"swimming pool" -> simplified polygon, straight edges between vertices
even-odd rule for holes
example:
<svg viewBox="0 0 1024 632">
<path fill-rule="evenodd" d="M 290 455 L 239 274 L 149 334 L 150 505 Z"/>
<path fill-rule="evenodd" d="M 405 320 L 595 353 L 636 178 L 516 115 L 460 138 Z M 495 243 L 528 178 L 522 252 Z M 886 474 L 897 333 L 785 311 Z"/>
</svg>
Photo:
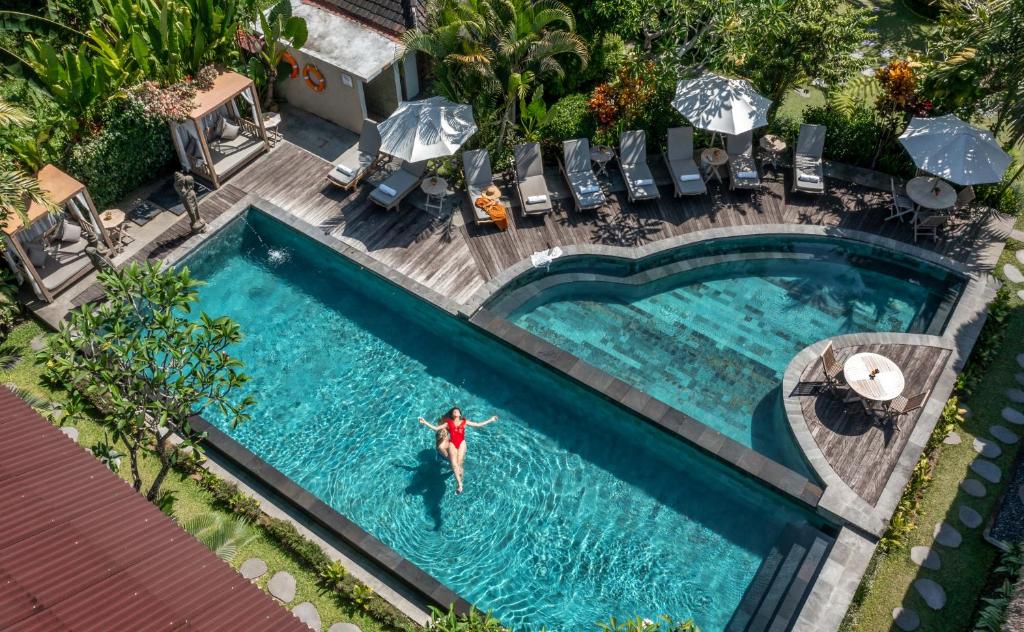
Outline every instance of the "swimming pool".
<svg viewBox="0 0 1024 632">
<path fill-rule="evenodd" d="M 781 401 L 780 387 L 784 371 L 793 356 L 810 343 L 841 334 L 870 331 L 940 333 L 964 286 L 963 278 L 934 265 L 862 244 L 822 237 L 766 236 L 719 240 L 665 252 L 641 262 L 624 262 L 592 257 L 563 263 L 556 273 L 597 271 L 606 278 L 552 285 L 516 306 L 507 306 L 509 320 L 768 457 L 806 475 L 812 476 L 788 428 Z"/>
<path fill-rule="evenodd" d="M 245 362 L 252 379 L 244 388 L 258 399 L 250 422 L 234 430 L 211 411 L 207 419 L 317 497 L 482 609 L 489 609 L 514 630 L 587 630 L 610 615 L 695 617 L 705 632 L 723 629 L 763 559 L 788 522 L 816 519 L 799 507 L 486 336 L 471 326 L 425 303 L 262 213 L 250 211 L 243 221 L 236 220 L 185 261 L 196 276 L 209 282 L 200 291 L 199 307 L 211 314 L 235 317 L 247 337 L 231 351 Z M 467 432 L 466 493 L 456 497 L 449 466 L 435 456 L 432 433 L 415 423 L 419 414 L 433 418 L 455 403 L 475 420 L 498 413 L 500 422 Z"/>
</svg>

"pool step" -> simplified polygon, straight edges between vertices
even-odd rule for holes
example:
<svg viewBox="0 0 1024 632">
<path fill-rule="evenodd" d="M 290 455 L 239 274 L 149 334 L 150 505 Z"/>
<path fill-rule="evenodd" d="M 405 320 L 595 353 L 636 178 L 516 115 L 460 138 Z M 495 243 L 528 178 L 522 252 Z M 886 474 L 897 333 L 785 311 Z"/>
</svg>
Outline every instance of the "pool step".
<svg viewBox="0 0 1024 632">
<path fill-rule="evenodd" d="M 752 581 L 727 627 L 725 632 L 786 632 L 792 628 L 797 615 L 835 540 L 806 522 L 798 522 L 787 525 L 782 534 L 765 559 Z"/>
</svg>

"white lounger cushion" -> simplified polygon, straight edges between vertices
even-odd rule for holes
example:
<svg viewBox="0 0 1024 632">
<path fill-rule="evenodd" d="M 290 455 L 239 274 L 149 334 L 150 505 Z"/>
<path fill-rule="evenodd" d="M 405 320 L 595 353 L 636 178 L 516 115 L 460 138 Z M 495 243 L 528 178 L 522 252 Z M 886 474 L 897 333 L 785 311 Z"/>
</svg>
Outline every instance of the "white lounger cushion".
<svg viewBox="0 0 1024 632">
<path fill-rule="evenodd" d="M 601 190 L 599 186 L 595 185 L 587 185 L 589 186 L 584 186 L 579 189 L 579 192 L 584 195 L 595 193 L 599 192 Z"/>
<path fill-rule="evenodd" d="M 803 182 L 814 183 L 818 183 L 822 180 L 818 175 L 805 173 L 801 172 L 798 177 L 799 180 Z"/>
<path fill-rule="evenodd" d="M 355 173 L 355 169 L 346 165 L 342 164 L 336 164 L 335 169 L 344 174 L 350 176 Z"/>
<path fill-rule="evenodd" d="M 647 186 L 653 184 L 653 179 L 649 178 L 642 179 L 638 179 L 633 183 L 637 186 Z"/>
<path fill-rule="evenodd" d="M 379 184 L 377 188 L 380 192 L 390 197 L 394 197 L 397 193 L 395 189 L 385 184 Z"/>
<path fill-rule="evenodd" d="M 532 204 L 537 204 L 547 202 L 548 198 L 547 195 L 532 195 L 527 197 L 527 203 Z"/>
<path fill-rule="evenodd" d="M 758 174 L 754 171 L 744 171 L 740 172 L 737 172 L 736 176 L 737 178 L 752 179 L 758 179 Z"/>
<path fill-rule="evenodd" d="M 680 174 L 678 178 L 679 180 L 684 182 L 700 180 L 701 176 L 698 174 L 693 173 L 689 174 Z"/>
</svg>

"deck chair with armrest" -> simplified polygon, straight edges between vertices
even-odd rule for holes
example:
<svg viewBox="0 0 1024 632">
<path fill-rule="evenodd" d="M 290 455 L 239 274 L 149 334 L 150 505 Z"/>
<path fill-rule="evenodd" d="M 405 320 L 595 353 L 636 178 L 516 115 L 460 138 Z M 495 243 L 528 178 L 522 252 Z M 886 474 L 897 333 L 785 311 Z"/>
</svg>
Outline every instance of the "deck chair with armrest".
<svg viewBox="0 0 1024 632">
<path fill-rule="evenodd" d="M 377 184 L 375 189 L 371 192 L 369 199 L 386 210 L 397 209 L 400 204 L 418 185 L 422 179 L 426 168 L 426 160 L 414 163 L 404 162 L 400 167 L 381 182 Z"/>
<path fill-rule="evenodd" d="M 752 132 L 748 131 L 738 135 L 726 135 L 726 149 L 728 157 L 730 180 L 730 189 L 760 189 L 761 185 L 756 162 L 753 155 Z"/>
<path fill-rule="evenodd" d="M 657 199 L 660 195 L 647 161 L 646 142 L 646 136 L 643 130 L 624 131 L 620 136 L 619 143 L 619 152 L 617 158 L 627 189 L 627 193 L 631 202 Z"/>
<path fill-rule="evenodd" d="M 899 396 L 891 402 L 884 414 L 883 421 L 887 421 L 893 424 L 894 430 L 900 431 L 899 422 L 903 416 L 923 407 L 930 391 L 924 391 L 916 394 L 910 397 Z"/>
<path fill-rule="evenodd" d="M 533 142 L 514 146 L 516 189 L 523 216 L 542 215 L 551 212 L 553 208 L 552 199 L 544 177 L 541 150 L 539 143 Z"/>
<path fill-rule="evenodd" d="M 949 220 L 950 216 L 944 213 L 930 213 L 918 211 L 914 215 L 913 222 L 914 238 L 915 244 L 920 237 L 929 237 L 937 242 L 938 239 L 938 232 Z"/>
<path fill-rule="evenodd" d="M 381 138 L 376 123 L 369 119 L 364 119 L 358 143 L 349 149 L 339 158 L 334 167 L 328 174 L 327 178 L 330 183 L 345 190 L 350 190 L 359 184 L 362 178 L 370 173 L 380 160 Z"/>
<path fill-rule="evenodd" d="M 476 200 L 482 196 L 484 190 L 492 186 L 496 186 L 494 182 L 489 155 L 486 149 L 464 151 L 462 156 L 465 181 L 469 202 L 474 214 L 474 219 L 477 224 L 495 223 L 493 219 L 481 208 L 476 205 Z M 508 208 L 507 200 L 501 202 Z"/>
<path fill-rule="evenodd" d="M 693 157 L 693 127 L 677 127 L 668 129 L 667 136 L 667 149 L 663 156 L 673 182 L 675 196 L 680 197 L 686 195 L 701 195 L 707 193 L 706 185 L 702 175 Z"/>
<path fill-rule="evenodd" d="M 904 186 L 897 184 L 896 179 L 891 177 L 890 182 L 892 201 L 892 210 L 889 216 L 885 218 L 886 220 L 893 219 L 899 219 L 902 221 L 905 216 L 913 214 L 916 210 L 916 206 L 912 200 L 906 195 Z"/>
<path fill-rule="evenodd" d="M 559 163 L 573 197 L 577 211 L 598 209 L 606 203 L 605 195 L 591 165 L 591 151 L 588 139 L 575 139 L 563 141 L 563 155 L 564 161 Z"/>
<path fill-rule="evenodd" d="M 823 154 L 826 131 L 826 127 L 821 125 L 801 124 L 796 148 L 794 152 L 792 191 L 814 194 L 825 193 L 825 179 L 823 165 Z"/>
</svg>

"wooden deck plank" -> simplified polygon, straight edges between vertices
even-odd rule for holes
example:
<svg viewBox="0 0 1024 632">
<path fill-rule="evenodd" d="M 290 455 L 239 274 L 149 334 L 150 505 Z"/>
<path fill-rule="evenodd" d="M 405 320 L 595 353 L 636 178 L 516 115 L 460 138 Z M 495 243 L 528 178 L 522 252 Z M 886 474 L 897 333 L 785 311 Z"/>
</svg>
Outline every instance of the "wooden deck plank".
<svg viewBox="0 0 1024 632">
<path fill-rule="evenodd" d="M 815 392 L 800 396 L 801 409 L 815 440 L 837 475 L 869 503 L 876 503 L 921 413 L 921 408 L 900 418 L 897 431 L 893 425 L 882 426 L 872 420 L 858 402 L 843 404 L 842 395 Z M 903 371 L 906 382 L 904 394 L 909 397 L 932 388 L 945 366 L 950 354 L 950 350 L 937 347 L 897 344 L 874 344 L 836 348 L 837 359 L 841 362 L 855 353 L 866 352 L 878 353 L 893 360 Z M 815 362 L 805 370 L 801 380 L 802 385 L 819 383 L 823 376 L 820 362 Z"/>
</svg>

